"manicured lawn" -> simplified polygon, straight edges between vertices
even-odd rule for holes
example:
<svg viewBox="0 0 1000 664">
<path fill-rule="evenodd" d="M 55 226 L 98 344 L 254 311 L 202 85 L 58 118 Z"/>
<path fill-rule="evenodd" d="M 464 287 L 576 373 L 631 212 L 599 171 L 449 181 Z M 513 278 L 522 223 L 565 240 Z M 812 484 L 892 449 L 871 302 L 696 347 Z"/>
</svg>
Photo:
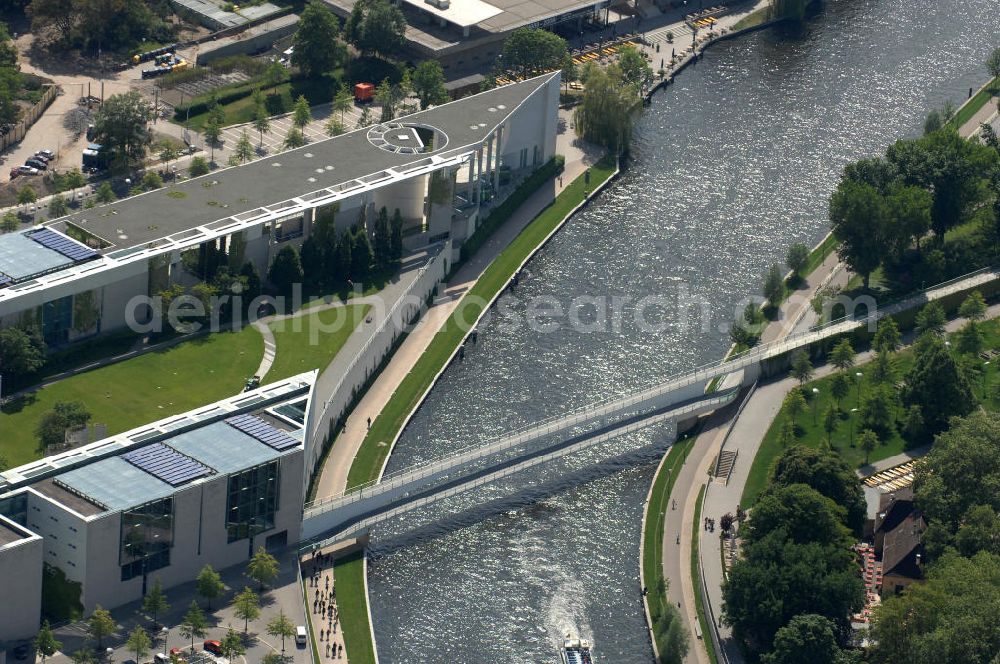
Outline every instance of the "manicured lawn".
<svg viewBox="0 0 1000 664">
<path fill-rule="evenodd" d="M 995 78 L 991 83 L 981 90 L 964 104 L 959 109 L 948 124 L 956 128 L 960 128 L 972 118 L 997 92 L 1000 87 L 1000 78 Z"/>
<path fill-rule="evenodd" d="M 275 361 L 265 378 L 264 382 L 271 382 L 314 369 L 324 369 L 339 351 L 351 334 L 364 320 L 371 306 L 366 304 L 332 308 L 299 316 L 294 319 L 275 322 L 268 325 L 274 334 L 277 348 Z"/>
<path fill-rule="evenodd" d="M 656 618 L 662 611 L 667 585 L 663 577 L 663 542 L 665 521 L 663 516 L 670 510 L 669 500 L 679 469 L 683 464 L 694 443 L 697 433 L 674 444 L 667 453 L 666 459 L 655 478 L 647 507 L 643 537 L 644 541 L 642 562 L 644 578 L 647 586 L 650 611 L 654 624 Z M 659 585 L 663 582 L 662 595 Z"/>
<path fill-rule="evenodd" d="M 807 409 L 797 417 L 798 444 L 816 448 L 828 438 L 823 426 L 823 415 L 829 407 L 835 403 L 830 394 L 831 376 L 805 383 L 802 388 L 807 400 Z M 751 507 L 766 484 L 771 465 L 783 450 L 780 441 L 780 431 L 789 414 L 782 407 L 766 433 L 751 467 L 741 500 L 743 508 Z M 865 457 L 865 452 L 851 443 L 856 441 L 859 431 L 858 413 L 850 413 L 852 409 L 859 407 L 858 384 L 856 382 L 842 404 L 838 427 L 832 436 L 831 447 L 853 467 L 862 467 Z M 995 361 L 985 367 L 984 377 L 972 385 L 976 398 L 986 398 L 982 405 L 989 410 L 1000 410 L 1000 393 L 993 388 L 998 370 Z M 873 462 L 901 453 L 905 448 L 905 442 L 897 431 L 892 438 L 882 442 L 869 456 L 869 461 Z M 1000 348 L 1000 321 L 994 319 L 980 323 L 984 341 L 983 349 Z M 908 348 L 896 353 L 895 364 L 897 379 L 902 380 L 913 363 L 913 354 Z M 861 365 L 849 371 L 865 373 L 860 382 L 861 401 L 871 386 L 867 374 L 866 365 Z M 811 392 L 814 388 L 819 390 L 818 395 Z M 816 418 L 814 424 L 814 407 Z"/>
<path fill-rule="evenodd" d="M 348 478 L 348 487 L 355 487 L 376 478 L 389 451 L 389 445 L 379 445 L 380 440 L 389 443 L 393 440 L 407 415 L 415 406 L 436 375 L 445 365 L 454 350 L 464 340 L 465 325 L 453 317 L 447 321 L 396 391 L 392 398 L 374 421 L 352 465 Z M 585 186 L 582 176 L 569 185 L 490 265 L 474 287 L 467 293 L 457 310 L 469 321 L 475 320 L 483 307 L 477 302 L 487 302 L 510 278 L 516 269 L 544 237 L 548 235 L 569 212 L 583 200 L 585 190 L 594 188 L 611 176 L 615 168 L 613 160 L 606 159 L 591 168 L 592 183 Z"/>
<path fill-rule="evenodd" d="M 263 353 L 263 340 L 255 329 L 248 327 L 237 333 L 218 333 L 185 342 L 167 350 L 150 353 L 68 378 L 5 406 L 0 417 L 0 453 L 12 468 L 39 458 L 35 429 L 43 414 L 51 410 L 56 401 L 82 401 L 93 416 L 91 422 L 106 424 L 110 435 L 207 404 L 240 392 L 245 381 L 257 368 Z"/>
<path fill-rule="evenodd" d="M 336 561 L 334 568 L 334 576 L 339 599 L 339 615 L 347 653 L 347 659 L 353 664 L 375 664 L 376 660 L 370 632 L 362 553 L 358 553 Z"/>
<path fill-rule="evenodd" d="M 700 489 L 696 504 L 696 508 L 692 530 L 691 572 L 695 598 L 695 604 L 702 635 L 702 639 L 707 652 L 709 661 L 713 663 L 717 662 L 717 656 L 714 649 L 714 645 L 706 615 L 701 589 L 701 584 L 699 558 L 699 538 L 702 525 L 701 513 L 705 491 L 704 484 Z"/>
</svg>

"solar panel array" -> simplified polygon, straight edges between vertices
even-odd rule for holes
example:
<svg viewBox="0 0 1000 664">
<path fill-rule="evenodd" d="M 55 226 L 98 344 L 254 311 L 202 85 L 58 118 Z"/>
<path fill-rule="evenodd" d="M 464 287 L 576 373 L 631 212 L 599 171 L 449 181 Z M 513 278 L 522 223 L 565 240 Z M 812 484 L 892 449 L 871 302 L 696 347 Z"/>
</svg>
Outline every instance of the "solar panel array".
<svg viewBox="0 0 1000 664">
<path fill-rule="evenodd" d="M 225 420 L 228 424 L 276 450 L 283 451 L 300 443 L 283 431 L 274 427 L 255 416 L 243 414 L 232 417 Z"/>
<path fill-rule="evenodd" d="M 178 486 L 214 472 L 212 469 L 192 459 L 161 443 L 154 444 L 123 454 L 122 458 L 133 465 L 173 486 Z"/>
<path fill-rule="evenodd" d="M 47 228 L 43 228 L 27 234 L 31 239 L 46 247 L 55 251 L 75 261 L 86 261 L 98 257 L 99 254 L 95 251 Z"/>
</svg>

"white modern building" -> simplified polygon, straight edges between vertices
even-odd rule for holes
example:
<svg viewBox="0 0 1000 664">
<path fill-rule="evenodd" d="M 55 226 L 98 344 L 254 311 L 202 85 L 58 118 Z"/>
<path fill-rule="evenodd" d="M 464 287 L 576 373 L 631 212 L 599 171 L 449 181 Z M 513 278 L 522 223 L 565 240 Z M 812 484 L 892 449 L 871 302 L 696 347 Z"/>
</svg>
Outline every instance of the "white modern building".
<svg viewBox="0 0 1000 664">
<path fill-rule="evenodd" d="M 317 372 L 302 374 L 33 463 L 0 473 L 0 586 L 6 599 L 0 603 L 0 643 L 33 637 L 39 625 L 43 586 L 54 583 L 62 597 L 78 597 L 79 608 L 88 615 L 98 604 L 110 609 L 140 599 L 155 578 L 166 588 L 193 580 L 206 563 L 219 570 L 248 560 L 255 549 L 279 550 L 300 540 L 303 498 L 303 451 L 308 441 L 310 403 Z"/>
<path fill-rule="evenodd" d="M 154 312 L 140 301 L 175 284 L 190 286 L 200 280 L 196 268 L 208 253 L 225 261 L 234 272 L 250 261 L 263 276 L 277 252 L 288 244 L 298 245 L 308 237 L 318 214 L 334 214 L 336 227 L 345 228 L 364 220 L 369 226 L 383 206 L 391 216 L 398 209 L 404 221 L 404 245 L 412 249 L 444 240 L 454 261 L 463 242 L 477 229 L 484 207 L 508 194 L 514 184 L 555 155 L 560 74 L 554 73 L 464 98 L 383 124 L 379 124 L 116 202 L 81 211 L 29 230 L 0 236 L 0 326 L 37 324 L 51 347 L 124 327 L 131 316 L 139 323 L 149 323 Z"/>
</svg>

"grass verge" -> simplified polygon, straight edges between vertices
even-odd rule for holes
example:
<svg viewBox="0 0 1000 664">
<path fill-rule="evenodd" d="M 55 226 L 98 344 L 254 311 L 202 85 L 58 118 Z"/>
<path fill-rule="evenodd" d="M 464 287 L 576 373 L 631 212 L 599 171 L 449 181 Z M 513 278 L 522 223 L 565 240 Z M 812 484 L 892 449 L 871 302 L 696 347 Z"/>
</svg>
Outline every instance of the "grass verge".
<svg viewBox="0 0 1000 664">
<path fill-rule="evenodd" d="M 695 600 L 695 604 L 702 635 L 702 639 L 710 662 L 717 663 L 717 656 L 706 615 L 701 589 L 699 558 L 699 534 L 700 536 L 702 506 L 705 493 L 705 485 L 700 488 L 696 504 L 692 533 L 691 571 Z"/>
<path fill-rule="evenodd" d="M 733 26 L 732 31 L 734 32 L 755 27 L 769 20 L 770 7 L 764 7 L 753 12 L 740 20 Z"/>
<path fill-rule="evenodd" d="M 647 507 L 643 537 L 644 541 L 642 567 L 648 593 L 647 595 L 652 623 L 656 624 L 656 619 L 663 610 L 667 587 L 666 581 L 663 577 L 663 543 L 665 522 L 664 517 L 668 507 L 668 503 L 677 475 L 676 470 L 683 466 L 697 436 L 692 435 L 676 442 L 668 451 L 666 458 L 655 478 Z"/>
<path fill-rule="evenodd" d="M 990 83 L 969 99 L 962 105 L 948 123 L 948 124 L 957 130 L 966 124 L 997 92 L 1000 87 L 1000 77 L 993 79 Z"/>
<path fill-rule="evenodd" d="M 407 416 L 415 407 L 440 370 L 444 368 L 454 350 L 463 340 L 467 326 L 462 322 L 475 320 L 482 310 L 482 302 L 488 302 L 507 282 L 522 263 L 575 206 L 583 201 L 587 192 L 609 179 L 615 170 L 615 160 L 606 158 L 590 169 L 591 183 L 585 185 L 583 176 L 576 179 L 515 238 L 511 243 L 488 267 L 472 289 L 467 292 L 456 313 L 447 320 L 374 421 L 349 471 L 348 487 L 354 487 L 377 478 L 390 447 L 378 443 L 395 439 Z M 363 567 L 359 556 L 356 563 L 349 557 L 337 563 L 335 567 L 340 603 L 340 615 L 349 660 L 354 664 L 374 664 L 374 646 L 371 642 Z"/>
<path fill-rule="evenodd" d="M 265 378 L 268 383 L 314 369 L 324 369 L 336 355 L 353 332 L 364 319 L 371 306 L 366 304 L 337 307 L 303 314 L 295 318 L 274 322 L 269 325 L 275 337 L 276 347 L 275 361 Z"/>
</svg>

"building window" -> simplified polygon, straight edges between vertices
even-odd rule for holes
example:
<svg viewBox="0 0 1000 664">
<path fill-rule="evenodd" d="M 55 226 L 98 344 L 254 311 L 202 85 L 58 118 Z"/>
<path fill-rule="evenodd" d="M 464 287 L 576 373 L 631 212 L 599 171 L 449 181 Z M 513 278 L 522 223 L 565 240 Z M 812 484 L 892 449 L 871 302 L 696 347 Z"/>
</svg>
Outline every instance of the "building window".
<svg viewBox="0 0 1000 664">
<path fill-rule="evenodd" d="M 122 512 L 121 519 L 120 555 L 121 580 L 124 581 L 170 565 L 170 552 L 173 536 L 173 513 L 172 498 L 168 497 Z"/>
<path fill-rule="evenodd" d="M 51 520 L 54 522 L 58 523 L 58 519 L 55 517 L 50 515 L 49 518 Z"/>
<path fill-rule="evenodd" d="M 72 301 L 73 297 L 71 295 L 45 303 L 42 307 L 42 331 L 45 342 L 50 345 L 60 345 L 68 342 L 68 334 L 72 326 L 73 308 Z"/>
<path fill-rule="evenodd" d="M 245 539 L 274 527 L 275 514 L 278 508 L 278 462 L 275 460 L 230 476 L 228 483 L 228 491 L 226 524 L 229 542 Z"/>
</svg>

